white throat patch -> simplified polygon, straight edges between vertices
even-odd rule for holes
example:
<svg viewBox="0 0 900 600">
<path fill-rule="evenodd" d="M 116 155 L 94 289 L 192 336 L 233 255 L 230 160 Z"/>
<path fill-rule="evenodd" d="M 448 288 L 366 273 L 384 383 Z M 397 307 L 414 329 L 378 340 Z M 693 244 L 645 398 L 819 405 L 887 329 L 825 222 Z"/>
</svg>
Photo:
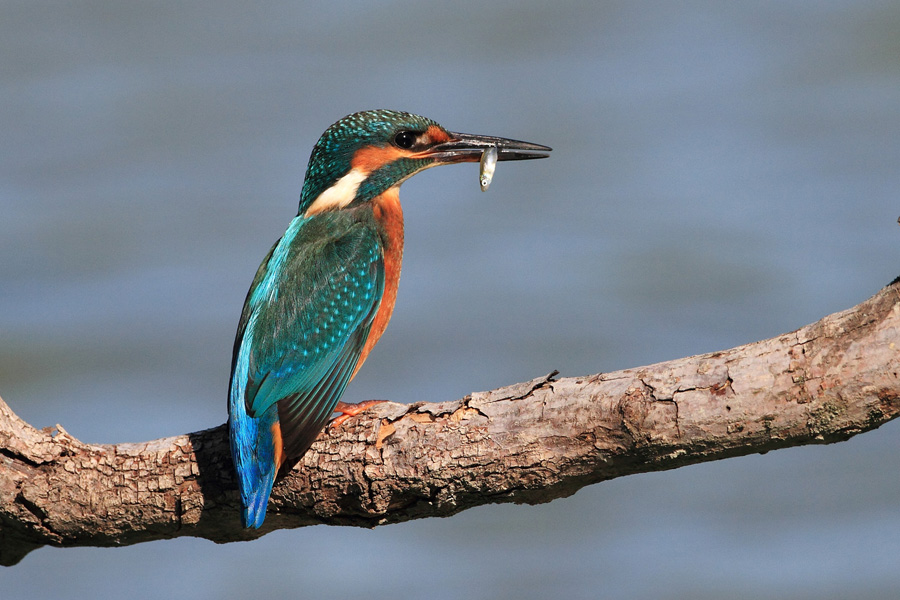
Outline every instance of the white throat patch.
<svg viewBox="0 0 900 600">
<path fill-rule="evenodd" d="M 359 186 L 367 177 L 368 173 L 359 169 L 354 168 L 336 182 L 329 188 L 324 191 L 314 200 L 305 213 L 306 217 L 329 210 L 342 208 L 348 205 L 354 199 Z"/>
</svg>

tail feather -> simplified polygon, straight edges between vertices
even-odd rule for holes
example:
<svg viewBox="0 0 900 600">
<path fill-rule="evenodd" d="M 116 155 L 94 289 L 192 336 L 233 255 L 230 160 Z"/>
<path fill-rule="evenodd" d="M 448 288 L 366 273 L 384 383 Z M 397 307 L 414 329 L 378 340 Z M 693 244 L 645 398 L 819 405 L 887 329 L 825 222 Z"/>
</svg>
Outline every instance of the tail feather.
<svg viewBox="0 0 900 600">
<path fill-rule="evenodd" d="M 277 405 L 273 405 L 258 418 L 251 417 L 242 410 L 232 411 L 229 421 L 231 449 L 237 475 L 242 505 L 242 522 L 245 527 L 259 528 L 263 524 L 270 495 L 279 466 L 277 458 L 281 453 L 281 449 L 274 446 L 282 442 L 274 437 L 272 426 L 278 423 Z"/>
<path fill-rule="evenodd" d="M 274 480 L 275 469 L 264 474 L 256 481 L 257 487 L 246 491 L 250 492 L 249 498 L 245 496 L 244 485 L 241 490 L 242 500 L 244 507 L 242 511 L 242 523 L 245 528 L 259 528 L 263 524 L 266 514 L 267 506 Z"/>
</svg>

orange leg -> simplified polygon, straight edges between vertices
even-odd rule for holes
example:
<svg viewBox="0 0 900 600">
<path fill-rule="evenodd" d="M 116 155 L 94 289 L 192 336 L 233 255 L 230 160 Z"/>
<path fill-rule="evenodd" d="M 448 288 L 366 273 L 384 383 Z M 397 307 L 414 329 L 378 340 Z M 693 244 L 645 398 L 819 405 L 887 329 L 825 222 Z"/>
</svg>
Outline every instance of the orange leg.
<svg viewBox="0 0 900 600">
<path fill-rule="evenodd" d="M 335 413 L 341 413 L 341 415 L 332 420 L 329 425 L 329 428 L 337 429 L 348 419 L 377 404 L 387 402 L 386 400 L 368 400 L 353 404 L 351 403 L 338 402 L 334 410 Z"/>
</svg>

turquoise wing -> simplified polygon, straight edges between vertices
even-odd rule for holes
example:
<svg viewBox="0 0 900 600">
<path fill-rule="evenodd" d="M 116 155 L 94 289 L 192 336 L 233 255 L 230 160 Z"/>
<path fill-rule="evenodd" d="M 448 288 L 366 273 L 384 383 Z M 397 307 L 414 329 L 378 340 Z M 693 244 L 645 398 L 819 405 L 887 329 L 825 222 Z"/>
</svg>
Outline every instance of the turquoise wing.
<svg viewBox="0 0 900 600">
<path fill-rule="evenodd" d="M 331 219 L 297 217 L 272 253 L 250 291 L 242 320 L 243 338 L 235 358 L 235 376 L 244 375 L 243 390 L 246 413 L 252 418 L 262 415 L 276 403 L 286 458 L 297 458 L 307 450 L 329 419 L 357 364 L 379 305 L 384 288 L 383 252 L 378 232 L 370 225 L 332 213 Z"/>
</svg>

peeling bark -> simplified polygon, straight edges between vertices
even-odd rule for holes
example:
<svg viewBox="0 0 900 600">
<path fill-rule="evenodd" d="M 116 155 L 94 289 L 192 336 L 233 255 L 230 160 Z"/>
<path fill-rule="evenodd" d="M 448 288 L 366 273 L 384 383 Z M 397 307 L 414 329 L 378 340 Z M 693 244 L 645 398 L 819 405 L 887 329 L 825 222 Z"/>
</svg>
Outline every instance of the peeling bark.
<svg viewBox="0 0 900 600">
<path fill-rule="evenodd" d="M 60 426 L 38 431 L 21 420 L 0 400 L 0 564 L 13 565 L 39 546 L 115 546 L 187 535 L 223 542 L 253 539 L 273 530 L 321 523 L 370 527 L 429 516 L 447 516 L 476 505 L 501 502 L 538 503 L 570 495 L 585 485 L 629 474 L 675 468 L 689 464 L 804 444 L 837 442 L 882 425 L 900 413 L 900 284 L 897 280 L 864 303 L 788 334 L 728 350 L 605 374 L 557 379 L 555 373 L 527 382 L 442 403 L 380 404 L 321 436 L 304 458 L 275 485 L 265 526 L 257 531 L 240 528 L 238 494 L 233 476 L 225 426 L 141 444 L 88 445 L 72 437 Z"/>
</svg>

